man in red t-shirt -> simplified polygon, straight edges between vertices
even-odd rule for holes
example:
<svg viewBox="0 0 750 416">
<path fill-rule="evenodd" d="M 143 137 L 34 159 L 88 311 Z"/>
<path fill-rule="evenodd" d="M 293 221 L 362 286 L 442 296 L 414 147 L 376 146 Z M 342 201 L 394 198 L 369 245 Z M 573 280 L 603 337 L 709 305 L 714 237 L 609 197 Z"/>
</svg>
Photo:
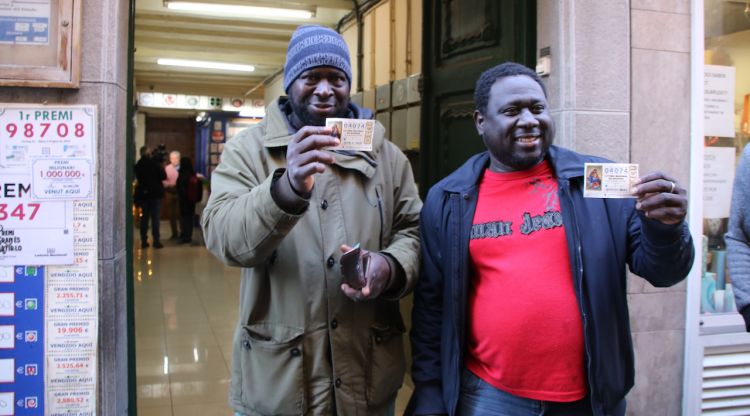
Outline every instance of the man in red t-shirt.
<svg viewBox="0 0 750 416">
<path fill-rule="evenodd" d="M 543 415 L 625 415 L 625 397 L 633 382 L 632 344 L 628 321 L 625 266 L 658 286 L 670 286 L 686 277 L 695 253 L 685 219 L 687 206 L 686 191 L 670 176 L 658 172 L 642 177 L 633 191 L 634 199 L 583 198 L 584 163 L 605 160 L 553 146 L 554 126 L 543 85 L 534 71 L 515 63 L 504 63 L 481 74 L 475 93 L 475 125 L 488 151 L 475 156 L 430 190 L 423 209 L 420 228 L 424 270 L 415 290 L 412 336 L 415 390 L 406 414 L 423 415 L 435 414 L 532 416 Z"/>
</svg>

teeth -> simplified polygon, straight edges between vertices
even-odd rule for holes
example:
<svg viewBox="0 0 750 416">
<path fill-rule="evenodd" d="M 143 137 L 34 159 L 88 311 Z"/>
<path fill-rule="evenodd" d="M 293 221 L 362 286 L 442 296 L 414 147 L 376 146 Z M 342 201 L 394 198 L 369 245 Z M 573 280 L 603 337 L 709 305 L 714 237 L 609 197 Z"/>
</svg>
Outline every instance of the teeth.
<svg viewBox="0 0 750 416">
<path fill-rule="evenodd" d="M 531 143 L 537 139 L 537 136 L 532 136 L 534 137 L 523 137 L 516 139 L 520 142 L 525 143 Z"/>
</svg>

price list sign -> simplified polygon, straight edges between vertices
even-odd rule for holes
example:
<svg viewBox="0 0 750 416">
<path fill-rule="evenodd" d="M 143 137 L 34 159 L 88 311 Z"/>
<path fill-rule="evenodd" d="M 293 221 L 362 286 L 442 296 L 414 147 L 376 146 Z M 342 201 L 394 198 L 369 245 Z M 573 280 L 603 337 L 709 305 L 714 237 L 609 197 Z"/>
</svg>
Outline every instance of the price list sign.
<svg viewBox="0 0 750 416">
<path fill-rule="evenodd" d="M 92 201 L 74 201 L 74 224 L 73 228 L 75 256 L 73 264 L 62 266 L 48 266 L 46 276 L 46 315 L 45 319 L 47 339 L 46 346 L 46 367 L 47 371 L 46 400 L 48 415 L 93 415 L 95 410 L 98 307 L 97 241 L 96 237 L 97 223 L 96 204 Z"/>
<path fill-rule="evenodd" d="M 73 213 L 72 201 L 93 198 L 96 111 L 94 106 L 68 106 L 58 107 L 0 104 L 0 265 L 35 264 L 69 264 L 74 260 L 72 231 Z"/>
<path fill-rule="evenodd" d="M 95 106 L 37 106 L 0 103 L 0 415 L 23 415 L 74 416 L 93 415 L 96 408 L 96 357 L 98 333 L 98 308 L 97 223 L 95 143 L 96 111 Z"/>
</svg>

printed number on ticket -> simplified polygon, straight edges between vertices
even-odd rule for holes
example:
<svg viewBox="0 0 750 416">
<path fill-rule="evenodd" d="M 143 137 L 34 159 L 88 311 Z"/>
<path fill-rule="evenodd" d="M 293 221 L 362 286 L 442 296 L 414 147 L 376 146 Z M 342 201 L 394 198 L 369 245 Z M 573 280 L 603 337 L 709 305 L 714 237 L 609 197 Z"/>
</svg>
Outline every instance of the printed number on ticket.
<svg viewBox="0 0 750 416">
<path fill-rule="evenodd" d="M 639 178 L 638 169 L 638 164 L 616 163 L 585 163 L 584 192 L 584 197 L 593 198 L 636 198 L 630 193 L 633 187 Z"/>
<path fill-rule="evenodd" d="M 325 127 L 329 127 L 333 130 L 331 135 L 339 138 L 341 142 L 339 146 L 331 147 L 328 149 L 344 150 L 367 151 L 372 151 L 372 146 L 374 134 L 375 120 L 365 119 L 327 118 Z"/>
</svg>

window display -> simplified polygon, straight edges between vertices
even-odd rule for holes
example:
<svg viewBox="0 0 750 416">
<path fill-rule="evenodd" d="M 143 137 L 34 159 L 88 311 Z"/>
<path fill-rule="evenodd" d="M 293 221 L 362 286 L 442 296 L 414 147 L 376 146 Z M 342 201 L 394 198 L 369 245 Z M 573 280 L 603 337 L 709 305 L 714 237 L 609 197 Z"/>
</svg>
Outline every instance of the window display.
<svg viewBox="0 0 750 416">
<path fill-rule="evenodd" d="M 743 3 L 714 0 L 705 0 L 705 30 L 704 137 L 704 170 L 703 185 L 704 189 L 701 300 L 701 314 L 723 314 L 736 312 L 732 282 L 727 267 L 725 234 L 727 229 L 736 164 L 743 149 L 750 139 L 750 128 L 748 124 L 750 100 L 750 14 L 745 12 Z"/>
</svg>

